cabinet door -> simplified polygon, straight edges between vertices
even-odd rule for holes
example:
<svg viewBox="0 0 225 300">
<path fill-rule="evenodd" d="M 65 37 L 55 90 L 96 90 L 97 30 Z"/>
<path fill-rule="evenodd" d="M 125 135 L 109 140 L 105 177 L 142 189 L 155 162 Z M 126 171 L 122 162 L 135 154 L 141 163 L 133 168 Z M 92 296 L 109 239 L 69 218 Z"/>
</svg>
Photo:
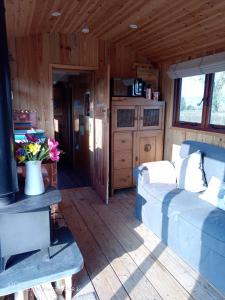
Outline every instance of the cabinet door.
<svg viewBox="0 0 225 300">
<path fill-rule="evenodd" d="M 153 106 L 140 106 L 139 128 L 141 130 L 147 130 L 162 129 L 163 127 L 163 107 L 160 105 L 155 105 Z"/>
<path fill-rule="evenodd" d="M 137 132 L 135 133 L 134 144 L 134 165 L 136 166 L 146 162 L 149 162 L 153 161 L 162 160 L 163 148 L 163 136 L 162 131 L 158 130 L 153 130 L 155 131 L 147 132 L 143 131 L 141 132 Z"/>
<path fill-rule="evenodd" d="M 118 130 L 122 131 L 127 130 L 131 131 L 132 130 L 137 130 L 137 121 L 138 107 L 136 106 L 114 106 L 113 109 L 112 121 L 113 125 L 113 130 Z"/>
</svg>

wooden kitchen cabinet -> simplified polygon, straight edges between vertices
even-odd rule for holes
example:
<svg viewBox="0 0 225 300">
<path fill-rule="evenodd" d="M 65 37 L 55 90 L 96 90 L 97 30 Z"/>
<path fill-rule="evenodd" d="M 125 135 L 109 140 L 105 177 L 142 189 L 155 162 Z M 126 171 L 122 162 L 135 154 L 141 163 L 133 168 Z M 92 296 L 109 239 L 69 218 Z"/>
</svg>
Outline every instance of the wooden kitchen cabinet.
<svg viewBox="0 0 225 300">
<path fill-rule="evenodd" d="M 134 167 L 146 162 L 161 160 L 163 155 L 163 143 L 164 121 L 164 117 L 165 103 L 162 101 L 157 101 L 147 100 L 143 98 L 124 98 L 112 97 L 111 118 L 111 192 L 113 193 L 115 189 L 127 188 L 133 186 L 133 171 Z"/>
<path fill-rule="evenodd" d="M 114 131 L 120 130 L 125 131 L 133 131 L 138 129 L 138 106 L 131 105 L 127 105 L 125 106 L 113 106 L 112 119 L 112 126 Z"/>
<path fill-rule="evenodd" d="M 134 140 L 134 155 L 135 159 L 134 162 L 134 166 L 137 166 L 143 163 L 153 161 L 157 161 L 162 159 L 163 151 L 163 132 L 160 130 L 154 130 L 150 132 L 148 131 L 139 131 L 135 133 Z"/>
</svg>

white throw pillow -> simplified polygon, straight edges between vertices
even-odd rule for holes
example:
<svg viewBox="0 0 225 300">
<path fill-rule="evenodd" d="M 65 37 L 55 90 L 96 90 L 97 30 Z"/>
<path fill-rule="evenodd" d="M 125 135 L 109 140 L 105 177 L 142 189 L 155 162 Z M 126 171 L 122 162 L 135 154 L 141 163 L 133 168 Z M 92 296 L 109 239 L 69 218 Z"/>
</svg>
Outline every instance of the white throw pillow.
<svg viewBox="0 0 225 300">
<path fill-rule="evenodd" d="M 180 158 L 175 162 L 175 166 L 177 177 L 177 187 L 180 189 L 184 189 L 188 191 L 195 192 L 201 192 L 205 190 L 206 190 L 207 186 L 203 169 L 202 154 L 199 150 L 184 158 Z"/>
<path fill-rule="evenodd" d="M 147 183 L 161 183 L 172 184 L 176 184 L 176 174 L 175 169 L 172 163 L 168 161 L 157 161 L 155 162 L 145 163 L 141 164 L 148 169 L 149 182 Z"/>
<path fill-rule="evenodd" d="M 221 182 L 221 180 L 213 176 L 210 181 L 208 185 L 208 188 L 198 197 L 200 198 L 221 209 L 225 210 L 225 183 L 223 182 Z"/>
</svg>

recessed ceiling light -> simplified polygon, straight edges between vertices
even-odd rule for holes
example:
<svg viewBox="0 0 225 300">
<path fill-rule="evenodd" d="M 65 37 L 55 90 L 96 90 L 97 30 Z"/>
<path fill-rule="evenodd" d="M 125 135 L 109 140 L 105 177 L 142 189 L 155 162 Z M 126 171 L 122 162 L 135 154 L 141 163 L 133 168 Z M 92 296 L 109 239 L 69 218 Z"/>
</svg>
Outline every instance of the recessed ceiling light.
<svg viewBox="0 0 225 300">
<path fill-rule="evenodd" d="M 53 11 L 51 14 L 52 16 L 57 17 L 61 15 L 61 12 L 57 11 Z"/>
<path fill-rule="evenodd" d="M 138 25 L 136 24 L 129 24 L 129 28 L 134 29 L 138 29 Z"/>
<path fill-rule="evenodd" d="M 90 30 L 88 26 L 84 26 L 81 30 L 81 32 L 86 34 L 90 32 Z"/>
</svg>

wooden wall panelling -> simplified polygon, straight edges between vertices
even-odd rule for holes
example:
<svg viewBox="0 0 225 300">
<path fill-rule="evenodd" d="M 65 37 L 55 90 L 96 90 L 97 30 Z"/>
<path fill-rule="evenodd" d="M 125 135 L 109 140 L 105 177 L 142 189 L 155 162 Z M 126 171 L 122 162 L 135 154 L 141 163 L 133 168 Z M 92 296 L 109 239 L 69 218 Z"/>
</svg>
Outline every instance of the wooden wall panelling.
<svg viewBox="0 0 225 300">
<path fill-rule="evenodd" d="M 23 109 L 36 110 L 38 113 L 38 127 L 46 129 L 47 134 L 52 135 L 52 126 L 53 115 L 51 103 L 49 100 L 50 93 L 49 92 L 49 86 L 48 57 L 49 53 L 48 46 L 48 35 L 35 35 L 37 36 L 24 37 L 15 39 L 15 51 L 13 51 L 13 59 L 16 61 L 12 63 L 14 66 L 13 74 L 13 79 L 14 109 Z"/>
<path fill-rule="evenodd" d="M 133 63 L 137 62 L 142 63 L 149 63 L 150 61 L 141 55 L 127 47 L 118 44 L 110 43 L 109 46 L 109 51 L 111 70 L 111 77 L 135 77 L 136 75 L 136 68 L 133 67 Z"/>
<path fill-rule="evenodd" d="M 53 113 L 53 99 L 51 98 L 52 92 L 52 87 L 50 91 L 49 86 L 49 82 L 50 78 L 49 73 L 49 37 L 48 35 L 44 35 L 43 40 L 43 56 L 41 62 L 40 60 L 41 68 L 41 79 L 43 86 L 41 90 L 41 95 L 43 114 L 45 124 L 44 128 L 47 128 L 47 132 L 49 136 L 54 136 L 53 127 L 53 118 L 54 120 Z"/>
<path fill-rule="evenodd" d="M 109 61 L 112 68 L 110 76 L 126 76 L 130 77 L 136 75 L 136 71 L 133 67 L 134 62 L 148 63 L 150 62 L 135 52 L 130 50 L 126 47 L 121 47 L 113 45 L 106 41 L 96 39 L 87 35 L 75 34 L 64 35 L 64 34 L 51 33 L 51 34 L 32 35 L 23 37 L 9 37 L 9 46 L 13 59 L 11 66 L 14 100 L 14 109 L 29 109 L 38 111 L 38 127 L 45 129 L 48 135 L 52 136 L 54 132 L 53 127 L 53 110 L 51 84 L 52 80 L 49 65 L 61 67 L 70 69 L 75 67 L 83 69 L 88 68 L 95 70 L 100 66 L 106 65 Z"/>
<path fill-rule="evenodd" d="M 91 38 L 84 34 L 79 34 L 79 44 L 78 42 L 79 47 L 79 51 L 80 65 L 98 66 L 98 40 L 94 38 Z"/>
<path fill-rule="evenodd" d="M 34 35 L 23 37 L 9 38 L 9 43 L 10 51 L 13 57 L 11 64 L 12 79 L 14 99 L 14 109 L 25 109 L 36 110 L 38 113 L 38 127 L 45 129 L 48 135 L 53 136 L 53 115 L 52 92 L 50 88 L 51 84 L 51 76 L 49 73 L 49 64 L 53 63 L 67 65 L 73 65 L 86 67 L 90 66 L 95 70 L 98 66 L 98 41 L 93 38 L 82 37 L 79 35 L 71 35 L 45 34 L 43 35 Z"/>
<path fill-rule="evenodd" d="M 55 33 L 51 33 L 49 36 L 50 53 L 49 57 L 50 59 L 50 63 L 64 64 L 82 66 L 98 66 L 98 40 L 89 36 L 80 33 L 74 34 L 67 34 L 69 35 Z"/>
<path fill-rule="evenodd" d="M 111 77 L 125 77 L 129 75 L 127 74 L 133 74 L 134 71 L 132 69 L 130 63 L 129 65 L 129 60 L 135 61 L 135 56 L 133 52 L 129 57 L 128 54 L 125 58 L 124 53 L 124 47 L 118 47 L 118 45 L 112 44 L 110 46 L 110 55 L 111 73 Z"/>
</svg>

